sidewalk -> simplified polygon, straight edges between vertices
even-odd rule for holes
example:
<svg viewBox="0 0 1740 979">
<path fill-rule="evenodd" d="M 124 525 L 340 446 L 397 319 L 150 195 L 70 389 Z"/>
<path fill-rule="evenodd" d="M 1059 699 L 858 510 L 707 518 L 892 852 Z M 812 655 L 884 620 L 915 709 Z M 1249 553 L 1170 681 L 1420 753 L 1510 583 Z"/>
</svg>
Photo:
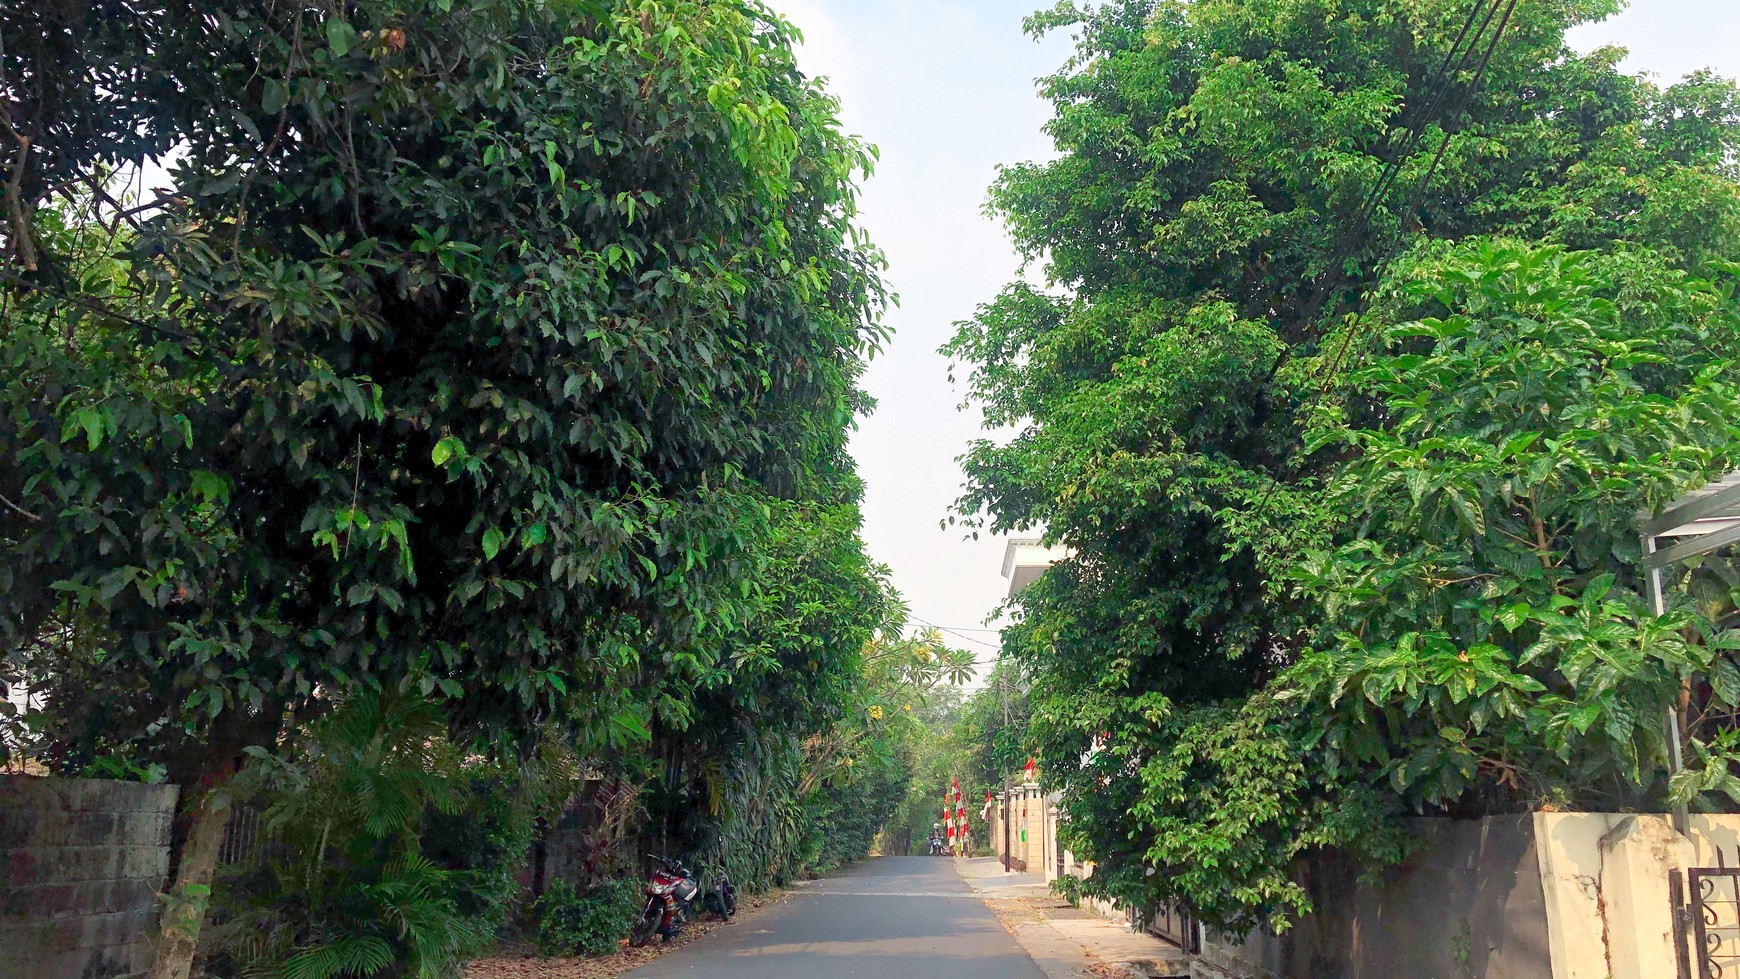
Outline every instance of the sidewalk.
<svg viewBox="0 0 1740 979">
<path fill-rule="evenodd" d="M 1129 931 L 1121 924 L 1074 907 L 1050 892 L 1043 875 L 1030 873 L 1004 874 L 997 857 L 955 859 L 955 869 L 1001 920 L 1016 941 L 1051 979 L 1074 979 L 1085 976 L 1115 976 L 1180 977 L 1189 975 L 1189 955 L 1155 937 Z"/>
</svg>

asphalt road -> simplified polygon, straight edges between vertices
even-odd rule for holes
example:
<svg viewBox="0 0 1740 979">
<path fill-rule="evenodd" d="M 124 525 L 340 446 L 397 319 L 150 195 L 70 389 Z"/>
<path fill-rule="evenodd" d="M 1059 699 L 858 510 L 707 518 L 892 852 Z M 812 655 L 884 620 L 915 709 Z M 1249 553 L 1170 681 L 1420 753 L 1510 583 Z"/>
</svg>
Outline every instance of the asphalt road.
<svg viewBox="0 0 1740 979">
<path fill-rule="evenodd" d="M 956 873 L 947 857 L 891 857 L 871 859 L 837 876 L 804 886 L 779 904 L 751 914 L 626 974 L 633 979 L 960 979 L 1045 979 L 1042 973 Z"/>
</svg>

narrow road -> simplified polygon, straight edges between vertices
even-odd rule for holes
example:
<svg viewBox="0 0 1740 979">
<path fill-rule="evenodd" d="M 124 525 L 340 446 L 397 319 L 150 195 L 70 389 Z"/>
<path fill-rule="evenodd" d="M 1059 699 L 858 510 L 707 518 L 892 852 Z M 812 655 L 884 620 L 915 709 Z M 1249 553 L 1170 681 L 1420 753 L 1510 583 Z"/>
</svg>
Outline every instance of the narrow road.
<svg viewBox="0 0 1740 979">
<path fill-rule="evenodd" d="M 780 904 L 747 917 L 626 974 L 633 979 L 975 979 L 1041 979 L 1045 977 L 943 857 L 888 857 L 871 859 L 835 877 L 804 886 Z"/>
</svg>

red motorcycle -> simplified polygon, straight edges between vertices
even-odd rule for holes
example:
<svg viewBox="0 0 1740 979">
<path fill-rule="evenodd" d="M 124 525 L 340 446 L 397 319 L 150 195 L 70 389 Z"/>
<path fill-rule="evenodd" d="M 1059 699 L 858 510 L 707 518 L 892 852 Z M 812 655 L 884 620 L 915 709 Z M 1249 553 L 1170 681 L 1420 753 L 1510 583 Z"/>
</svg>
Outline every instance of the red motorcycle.
<svg viewBox="0 0 1740 979">
<path fill-rule="evenodd" d="M 640 918 L 631 931 L 630 944 L 634 947 L 645 946 L 656 933 L 668 942 L 680 929 L 688 916 L 689 909 L 700 892 L 700 886 L 695 874 L 685 868 L 678 862 L 665 857 L 648 854 L 658 866 L 653 872 L 645 890 L 647 901 Z"/>
</svg>

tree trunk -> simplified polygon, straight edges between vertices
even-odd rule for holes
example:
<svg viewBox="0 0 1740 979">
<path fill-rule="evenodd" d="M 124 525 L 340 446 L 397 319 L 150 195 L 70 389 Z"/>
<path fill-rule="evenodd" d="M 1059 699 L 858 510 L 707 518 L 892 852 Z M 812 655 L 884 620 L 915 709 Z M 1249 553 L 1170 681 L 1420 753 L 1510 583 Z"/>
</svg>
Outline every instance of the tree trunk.
<svg viewBox="0 0 1740 979">
<path fill-rule="evenodd" d="M 186 829 L 175 880 L 167 894 L 162 913 L 161 929 L 150 979 L 189 979 L 200 932 L 210 901 L 212 884 L 231 804 L 228 785 L 234 769 L 227 765 L 221 774 L 204 780 L 204 792 L 186 811 Z"/>
</svg>

